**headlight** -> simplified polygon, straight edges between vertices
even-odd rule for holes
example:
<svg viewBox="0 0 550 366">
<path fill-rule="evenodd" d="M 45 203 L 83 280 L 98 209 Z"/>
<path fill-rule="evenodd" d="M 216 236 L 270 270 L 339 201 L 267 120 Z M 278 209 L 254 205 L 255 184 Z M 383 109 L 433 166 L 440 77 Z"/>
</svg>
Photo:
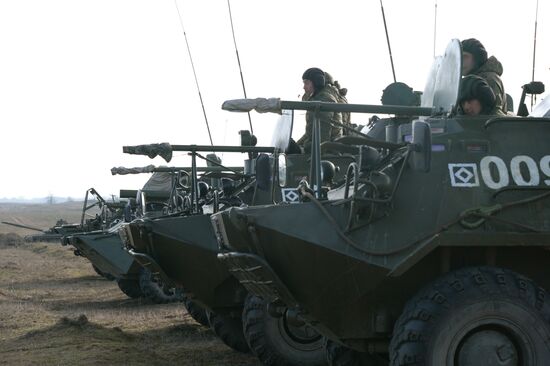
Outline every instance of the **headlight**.
<svg viewBox="0 0 550 366">
<path fill-rule="evenodd" d="M 118 229 L 118 234 L 121 240 L 123 248 L 124 247 L 130 249 L 133 247 L 129 236 L 129 232 L 127 230 L 128 225 L 123 225 L 122 227 Z"/>
<path fill-rule="evenodd" d="M 321 161 L 321 178 L 322 182 L 326 185 L 330 185 L 332 182 L 336 173 L 336 167 L 332 162 L 323 160 L 325 161 Z"/>
<path fill-rule="evenodd" d="M 222 212 L 211 215 L 210 217 L 214 230 L 215 237 L 218 243 L 219 250 L 223 251 L 232 249 L 228 242 L 223 221 L 222 216 L 221 218 Z"/>
</svg>

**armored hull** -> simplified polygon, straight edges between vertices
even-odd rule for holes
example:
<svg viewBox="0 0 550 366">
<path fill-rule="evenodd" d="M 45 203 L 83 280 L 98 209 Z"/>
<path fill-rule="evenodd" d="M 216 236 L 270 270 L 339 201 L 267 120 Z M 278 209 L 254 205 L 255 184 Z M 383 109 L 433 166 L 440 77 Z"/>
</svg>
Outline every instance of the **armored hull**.
<svg viewBox="0 0 550 366">
<path fill-rule="evenodd" d="M 122 224 L 118 224 L 107 231 L 97 231 L 86 233 L 74 234 L 66 238 L 65 241 L 76 248 L 78 254 L 87 258 L 96 267 L 102 272 L 113 275 L 116 279 L 137 279 L 139 275 L 140 265 L 122 247 L 122 243 L 118 231 Z"/>
<path fill-rule="evenodd" d="M 215 215 L 213 219 L 221 247 L 226 251 L 218 257 L 248 290 L 272 301 L 280 301 L 302 308 L 302 316 L 327 336 L 360 350 L 372 349 L 378 343 L 389 339 L 395 322 L 403 310 L 405 302 L 422 288 L 442 274 L 458 268 L 483 265 L 496 265 L 527 275 L 545 288 L 550 288 L 548 277 L 544 275 L 544 263 L 550 263 L 550 215 L 550 160 L 547 137 L 550 132 L 550 120 L 505 118 L 456 118 L 429 121 L 432 129 L 432 159 L 429 173 L 418 172 L 408 167 L 406 155 L 392 163 L 397 172 L 391 176 L 395 190 L 391 198 L 351 197 L 329 201 L 241 209 L 235 208 Z M 410 136 L 410 127 L 402 126 L 399 133 L 400 141 L 406 141 Z"/>
<path fill-rule="evenodd" d="M 210 310 L 217 312 L 224 312 L 241 308 L 248 291 L 228 271 L 226 267 L 216 259 L 219 249 L 208 213 L 193 215 L 169 216 L 136 220 L 125 226 L 127 241 L 126 246 L 130 253 L 145 267 L 162 276 L 164 281 L 183 288 L 197 301 Z M 258 188 L 255 192 L 251 189 L 241 193 L 238 198 L 245 203 L 255 204 L 279 201 L 290 203 L 297 200 L 298 196 L 295 188 L 273 187 L 269 181 L 264 188 Z M 307 156 L 298 154 L 286 158 L 286 182 L 295 186 L 308 172 Z M 354 156 L 346 155 L 338 156 L 327 155 L 323 156 L 339 167 L 334 178 L 340 181 L 343 177 L 345 166 L 354 160 Z M 274 173 L 269 171 L 270 177 Z"/>
<path fill-rule="evenodd" d="M 218 247 L 209 215 L 193 215 L 141 220 L 136 220 L 125 227 L 130 251 L 144 267 L 151 269 L 153 273 L 160 273 L 164 280 L 185 288 L 187 292 L 193 295 L 196 300 L 209 309 L 219 311 L 237 306 L 241 306 L 246 294 L 243 287 L 238 282 L 217 259 Z"/>
</svg>

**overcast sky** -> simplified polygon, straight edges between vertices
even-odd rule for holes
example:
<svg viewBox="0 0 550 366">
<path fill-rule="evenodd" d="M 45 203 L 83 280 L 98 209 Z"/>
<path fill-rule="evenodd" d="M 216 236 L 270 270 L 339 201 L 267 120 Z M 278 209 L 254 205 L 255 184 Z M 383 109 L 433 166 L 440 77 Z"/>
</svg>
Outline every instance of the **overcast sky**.
<svg viewBox="0 0 550 366">
<path fill-rule="evenodd" d="M 82 197 L 86 189 L 93 186 L 103 195 L 118 194 L 119 189 L 138 189 L 148 176 L 111 176 L 110 167 L 166 164 L 162 160 L 122 154 L 122 145 L 168 142 L 175 144 L 209 144 L 208 136 L 185 42 L 174 0 L 0 0 L 0 7 L 0 197 L 39 197 L 49 195 Z M 236 35 L 248 97 L 279 97 L 296 100 L 302 93 L 301 75 L 305 69 L 315 66 L 330 72 L 349 90 L 348 96 L 351 103 L 379 104 L 382 90 L 393 80 L 391 72 L 379 1 L 294 1 L 231 0 Z M 507 92 L 518 102 L 522 85 L 531 79 L 536 0 L 518 1 L 438 0 L 436 54 L 441 54 L 450 39 L 478 38 L 504 65 L 503 81 Z M 249 126 L 246 115 L 228 113 L 219 109 L 224 100 L 243 96 L 232 37 L 226 0 L 193 1 L 178 0 L 215 144 L 239 144 L 238 131 Z M 385 0 L 384 3 L 397 79 L 421 91 L 433 58 L 435 1 Z M 550 88 L 550 42 L 550 0 L 540 0 L 535 79 L 543 81 Z M 269 144 L 277 116 L 252 114 L 254 129 L 262 145 Z M 226 156 L 223 161 L 234 164 L 243 160 L 244 155 Z M 171 164 L 181 166 L 189 163 L 180 153 Z M 366 122 L 365 116 L 355 115 L 354 122 Z M 301 119 L 297 124 L 297 134 L 304 130 Z"/>
</svg>

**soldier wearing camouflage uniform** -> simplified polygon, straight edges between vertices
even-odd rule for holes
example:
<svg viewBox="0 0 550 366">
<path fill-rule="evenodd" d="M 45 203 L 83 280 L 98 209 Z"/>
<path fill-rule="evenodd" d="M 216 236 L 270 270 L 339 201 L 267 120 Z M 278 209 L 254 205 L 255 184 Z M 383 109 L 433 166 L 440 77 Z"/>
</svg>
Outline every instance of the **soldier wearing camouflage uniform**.
<svg viewBox="0 0 550 366">
<path fill-rule="evenodd" d="M 495 95 L 485 79 L 475 75 L 468 75 L 461 79 L 459 100 L 458 102 L 459 108 L 458 113 L 469 116 L 488 115 L 503 115 L 502 111 L 498 108 L 496 108 L 496 99 Z"/>
<path fill-rule="evenodd" d="M 341 102 L 337 89 L 333 86 L 326 83 L 325 73 L 320 68 L 310 68 L 304 72 L 302 77 L 304 84 L 304 89 L 305 93 L 302 99 L 304 101 L 315 101 L 337 103 Z M 319 112 L 320 124 L 320 130 L 321 142 L 330 141 L 338 137 L 342 136 L 342 127 L 333 124 L 331 122 L 342 123 L 342 117 L 341 113 L 335 112 Z M 313 122 L 315 117 L 315 112 L 309 111 L 306 114 L 306 127 L 305 134 L 296 142 L 307 152 L 311 150 Z"/>
<path fill-rule="evenodd" d="M 487 52 L 481 42 L 476 39 L 472 38 L 470 39 L 462 40 L 463 62 L 463 68 L 462 72 L 463 76 L 472 75 L 476 75 L 485 79 L 488 84 L 492 89 L 496 99 L 496 109 L 500 110 L 503 114 L 507 114 L 507 99 L 503 83 L 500 77 L 503 72 L 503 66 L 494 56 L 488 57 Z"/>
<path fill-rule="evenodd" d="M 327 72 L 325 72 L 325 82 L 326 86 L 330 88 L 331 92 L 335 95 L 339 103 L 347 104 L 348 102 L 346 97 L 347 93 L 347 88 L 342 88 L 337 80 L 336 80 Z M 350 112 L 341 112 L 342 119 L 342 123 L 351 128 L 355 127 L 351 122 L 351 116 Z M 347 135 L 349 131 L 343 130 L 343 135 Z"/>
</svg>

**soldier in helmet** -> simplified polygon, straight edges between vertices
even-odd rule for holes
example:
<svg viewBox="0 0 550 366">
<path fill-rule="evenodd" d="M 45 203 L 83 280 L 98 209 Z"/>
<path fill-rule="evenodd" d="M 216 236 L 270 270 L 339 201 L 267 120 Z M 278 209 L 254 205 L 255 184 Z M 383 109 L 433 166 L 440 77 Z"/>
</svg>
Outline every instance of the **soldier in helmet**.
<svg viewBox="0 0 550 366">
<path fill-rule="evenodd" d="M 314 101 L 338 103 L 342 101 L 334 94 L 334 88 L 327 84 L 325 74 L 320 68 L 310 68 L 304 72 L 302 77 L 304 86 L 304 95 L 302 100 L 307 101 Z M 341 113 L 335 112 L 319 112 L 320 124 L 320 128 L 321 142 L 330 141 L 342 135 L 342 131 L 341 127 L 330 123 L 333 122 L 342 123 L 342 118 Z M 305 134 L 296 142 L 307 152 L 311 150 L 313 122 L 315 117 L 315 112 L 309 111 L 306 114 L 306 127 Z"/>
<path fill-rule="evenodd" d="M 346 97 L 348 89 L 340 86 L 339 82 L 332 77 L 328 72 L 325 72 L 325 83 L 327 87 L 331 90 L 336 97 L 339 103 L 349 104 Z M 351 112 L 341 112 L 342 123 L 351 128 L 357 127 L 351 123 Z M 348 135 L 350 131 L 344 130 L 342 131 L 343 135 Z"/>
<path fill-rule="evenodd" d="M 459 113 L 470 116 L 485 115 L 504 115 L 500 109 L 496 107 L 496 97 L 488 83 L 481 77 L 474 75 L 468 75 L 461 80 L 459 100 Z"/>
<path fill-rule="evenodd" d="M 488 57 L 487 52 L 481 42 L 476 39 L 473 38 L 462 41 L 463 62 L 462 69 L 463 76 L 474 75 L 481 77 L 485 80 L 492 90 L 496 99 L 496 108 L 504 114 L 507 114 L 507 99 L 503 83 L 500 77 L 503 72 L 503 66 L 494 56 Z"/>
</svg>

